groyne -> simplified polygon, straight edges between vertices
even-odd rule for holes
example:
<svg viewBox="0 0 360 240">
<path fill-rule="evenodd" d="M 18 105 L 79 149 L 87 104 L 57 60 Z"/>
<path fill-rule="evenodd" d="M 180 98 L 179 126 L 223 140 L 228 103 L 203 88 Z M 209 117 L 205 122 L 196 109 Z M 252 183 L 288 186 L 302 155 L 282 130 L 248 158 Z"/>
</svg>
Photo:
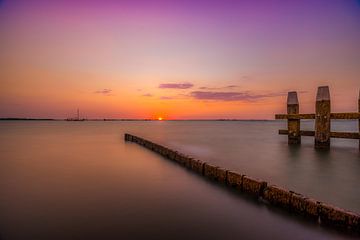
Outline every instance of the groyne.
<svg viewBox="0 0 360 240">
<path fill-rule="evenodd" d="M 261 200 L 264 202 L 302 216 L 318 223 L 350 231 L 360 234 L 360 215 L 356 213 L 331 205 L 283 188 L 279 186 L 273 185 L 265 181 L 232 171 L 191 157 L 166 147 L 142 138 L 126 133 L 125 134 L 125 140 L 136 143 L 163 156 L 168 159 L 178 163 L 200 175 L 234 189 L 240 192 L 243 192 Z"/>
<path fill-rule="evenodd" d="M 315 136 L 315 148 L 322 149 L 330 148 L 330 144 L 331 138 L 360 139 L 360 93 L 359 91 L 358 106 L 358 112 L 334 113 L 331 112 L 330 90 L 328 86 L 322 86 L 318 88 L 315 107 L 316 112 L 311 114 L 299 114 L 299 103 L 296 91 L 288 92 L 287 105 L 287 114 L 276 114 L 274 119 L 286 119 L 287 121 L 288 129 L 283 129 L 279 130 L 279 134 L 288 135 L 288 145 L 301 144 L 301 136 Z M 331 131 L 331 119 L 354 120 L 358 120 L 359 132 L 335 132 Z M 315 119 L 315 131 L 301 130 L 300 123 L 301 125 L 301 119 Z M 359 151 L 360 149 L 360 140 L 359 142 Z"/>
</svg>

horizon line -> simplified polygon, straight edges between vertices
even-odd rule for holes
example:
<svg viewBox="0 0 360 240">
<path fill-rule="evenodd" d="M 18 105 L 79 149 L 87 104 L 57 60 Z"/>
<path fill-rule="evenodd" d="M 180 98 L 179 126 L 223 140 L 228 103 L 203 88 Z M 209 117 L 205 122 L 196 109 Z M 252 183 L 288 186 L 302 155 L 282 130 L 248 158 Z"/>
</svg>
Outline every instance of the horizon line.
<svg viewBox="0 0 360 240">
<path fill-rule="evenodd" d="M 47 121 L 274 121 L 277 119 L 251 119 L 229 118 L 217 118 L 197 119 L 198 118 L 190 119 L 192 118 L 186 119 L 165 119 L 159 120 L 155 118 L 93 118 L 76 120 L 72 119 L 60 118 L 37 118 L 17 117 L 1 117 L 0 120 L 4 121 L 5 120 L 19 120 L 34 121 L 38 120 Z"/>
</svg>

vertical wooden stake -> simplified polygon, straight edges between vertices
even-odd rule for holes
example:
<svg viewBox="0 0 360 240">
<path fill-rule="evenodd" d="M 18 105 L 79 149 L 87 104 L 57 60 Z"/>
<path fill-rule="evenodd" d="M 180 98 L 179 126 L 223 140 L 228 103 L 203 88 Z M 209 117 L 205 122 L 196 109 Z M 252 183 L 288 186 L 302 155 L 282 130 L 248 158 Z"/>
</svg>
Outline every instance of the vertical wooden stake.
<svg viewBox="0 0 360 240">
<path fill-rule="evenodd" d="M 360 114 L 360 89 L 359 91 L 358 106 L 358 111 Z M 359 135 L 360 133 L 360 118 L 358 121 Z M 360 138 L 359 140 L 359 151 L 360 149 Z"/>
<path fill-rule="evenodd" d="M 300 144 L 301 142 L 300 129 L 300 119 L 288 119 L 288 144 Z M 287 113 L 290 114 L 299 114 L 299 103 L 297 95 L 297 92 L 288 92 L 287 105 Z"/>
<path fill-rule="evenodd" d="M 329 148 L 330 146 L 330 110 L 331 112 L 330 105 L 330 98 L 329 87 L 327 86 L 322 86 L 318 88 L 316 100 L 316 107 L 315 130 L 315 148 Z"/>
</svg>

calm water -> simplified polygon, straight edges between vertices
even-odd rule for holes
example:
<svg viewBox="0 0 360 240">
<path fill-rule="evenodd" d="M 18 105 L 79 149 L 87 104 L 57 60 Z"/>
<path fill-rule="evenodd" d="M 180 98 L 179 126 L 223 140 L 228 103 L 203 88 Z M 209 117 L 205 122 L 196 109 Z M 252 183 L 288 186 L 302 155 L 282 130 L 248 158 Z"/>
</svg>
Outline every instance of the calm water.
<svg viewBox="0 0 360 240">
<path fill-rule="evenodd" d="M 360 157 L 357 140 L 334 140 L 330 151 L 326 152 L 313 150 L 313 137 L 303 137 L 303 144 L 298 148 L 288 147 L 286 136 L 277 136 L 277 129 L 286 127 L 286 122 L 223 122 L 81 122 L 3 122 L 0 126 L 0 239 L 197 239 L 254 239 L 263 238 L 282 239 L 346 239 L 352 237 L 308 223 L 300 219 L 224 189 L 137 145 L 123 142 L 123 133 L 127 132 L 139 135 L 224 167 L 268 181 L 354 211 L 360 212 Z M 342 131 L 357 131 L 357 122 L 335 122 L 332 129 Z M 311 129 L 312 122 L 303 122 L 304 129 Z"/>
</svg>

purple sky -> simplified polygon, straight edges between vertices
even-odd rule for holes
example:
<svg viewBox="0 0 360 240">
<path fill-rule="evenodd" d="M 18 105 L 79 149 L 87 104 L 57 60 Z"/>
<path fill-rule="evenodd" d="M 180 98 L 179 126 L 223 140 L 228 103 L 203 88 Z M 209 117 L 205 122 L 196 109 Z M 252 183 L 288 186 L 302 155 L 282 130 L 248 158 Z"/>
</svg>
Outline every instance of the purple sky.
<svg viewBox="0 0 360 240">
<path fill-rule="evenodd" d="M 215 118 L 227 116 L 233 118 L 272 118 L 274 113 L 285 110 L 286 91 L 299 90 L 302 112 L 313 112 L 316 88 L 321 85 L 330 85 L 334 111 L 353 111 L 356 107 L 360 79 L 360 0 L 312 0 L 290 1 L 252 0 L 164 1 L 108 1 L 88 1 L 2 0 L 0 4 L 0 62 L 2 69 L 0 73 L 0 117 L 16 116 L 43 117 L 66 117 L 79 107 L 90 117 L 137 117 L 141 118 L 162 115 L 174 118 Z M 261 105 L 262 113 L 257 112 Z"/>
</svg>

